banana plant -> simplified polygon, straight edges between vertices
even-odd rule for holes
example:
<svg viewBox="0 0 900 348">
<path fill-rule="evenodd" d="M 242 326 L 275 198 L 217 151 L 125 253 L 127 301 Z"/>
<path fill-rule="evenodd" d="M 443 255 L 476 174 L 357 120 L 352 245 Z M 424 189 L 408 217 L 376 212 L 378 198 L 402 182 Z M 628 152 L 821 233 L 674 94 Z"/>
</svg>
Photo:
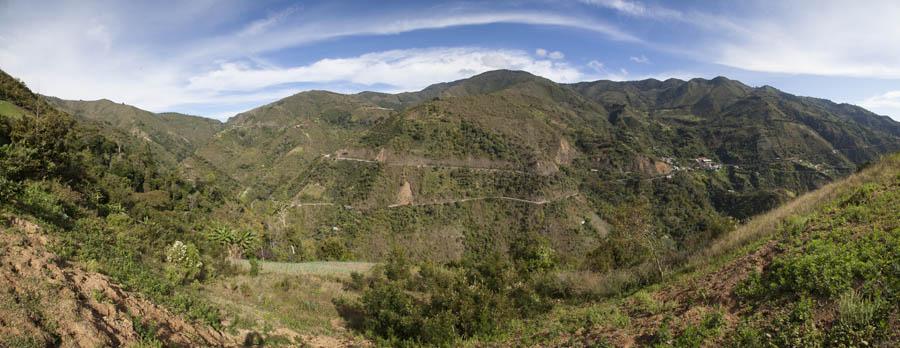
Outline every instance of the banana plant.
<svg viewBox="0 0 900 348">
<path fill-rule="evenodd" d="M 259 239 L 256 234 L 248 230 L 238 231 L 226 226 L 220 226 L 213 229 L 209 232 L 208 237 L 212 241 L 224 246 L 228 251 L 229 258 L 240 258 L 245 254 L 255 251 L 258 247 Z"/>
</svg>

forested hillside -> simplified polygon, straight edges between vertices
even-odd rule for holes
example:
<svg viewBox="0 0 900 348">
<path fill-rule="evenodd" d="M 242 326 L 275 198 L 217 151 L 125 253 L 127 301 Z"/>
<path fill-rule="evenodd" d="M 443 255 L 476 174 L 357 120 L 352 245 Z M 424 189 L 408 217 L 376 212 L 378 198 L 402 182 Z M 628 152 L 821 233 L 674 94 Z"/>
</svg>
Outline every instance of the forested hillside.
<svg viewBox="0 0 900 348">
<path fill-rule="evenodd" d="M 305 92 L 239 115 L 226 122 L 225 129 L 196 153 L 240 183 L 237 195 L 244 203 L 253 203 L 252 216 L 263 221 L 270 243 L 262 250 L 267 258 L 296 261 L 323 258 L 317 250 L 323 241 L 340 246 L 340 251 L 325 258 L 382 260 L 394 244 L 404 245 L 413 259 L 453 260 L 467 253 L 508 248 L 518 234 L 536 231 L 548 240 L 569 267 L 600 270 L 632 266 L 648 260 L 586 261 L 593 250 L 624 249 L 635 243 L 622 216 L 644 215 L 647 233 L 665 249 L 660 253 L 673 257 L 697 247 L 745 219 L 856 170 L 858 166 L 900 148 L 897 123 L 854 106 L 789 95 L 769 87 L 753 88 L 727 78 L 628 82 L 601 81 L 569 85 L 559 84 L 524 72 L 494 71 L 463 80 L 435 85 L 421 91 L 394 95 L 369 92 L 351 95 L 317 91 Z M 449 246 L 434 251 L 434 244 Z"/>
<path fill-rule="evenodd" d="M 837 342 L 831 327 L 845 325 L 854 342 L 890 342 L 896 314 L 894 288 L 865 275 L 874 270 L 892 280 L 890 252 L 877 258 L 864 226 L 880 225 L 872 238 L 893 243 L 896 158 L 879 160 L 900 148 L 900 124 L 855 106 L 787 94 L 767 86 L 754 88 L 726 78 L 658 81 L 558 83 L 520 71 L 496 71 L 401 94 L 304 92 L 240 114 L 223 123 L 179 114 L 156 114 L 109 101 L 67 101 L 33 94 L 20 81 L 0 73 L 0 211 L 6 243 L 58 268 L 149 299 L 146 304 L 121 295 L 83 299 L 90 287 L 78 279 L 34 277 L 41 295 L 28 300 L 28 286 L 12 286 L 1 310 L 28 326 L 27 333 L 0 327 L 1 345 L 54 345 L 77 337 L 54 323 L 48 304 L 55 286 L 75 289 L 70 299 L 76 308 L 96 308 L 108 302 L 132 323 L 109 332 L 104 342 L 155 344 L 299 344 L 303 342 L 374 343 L 385 345 L 529 344 L 663 344 L 728 343 L 735 336 L 780 344 L 788 341 Z M 771 234 L 747 231 L 769 215 L 758 216 L 785 203 L 812 206 L 806 192 L 866 191 L 852 204 L 839 199 L 816 215 L 785 221 L 781 240 L 754 252 Z M 757 273 L 745 272 L 715 299 L 672 282 L 702 271 L 724 277 L 730 268 L 713 269 L 744 253 L 757 260 Z M 865 324 L 827 317 L 846 304 L 872 307 Z M 752 315 L 757 312 L 783 316 L 790 335 Z M 203 341 L 167 335 L 175 324 L 203 334 Z M 853 253 L 837 258 L 833 243 L 858 239 Z M 836 190 L 828 184 L 874 165 Z M 128 312 L 133 308 L 152 308 L 155 320 Z M 695 313 L 702 322 L 665 320 L 665 315 L 692 318 Z M 721 244 L 750 233 L 726 249 Z M 708 305 L 687 314 L 701 300 Z M 855 189 L 861 177 L 871 183 Z"/>
<path fill-rule="evenodd" d="M 180 329 L 164 326 L 181 321 L 146 303 L 117 301 L 141 301 L 101 285 L 111 281 L 120 284 L 125 291 L 137 292 L 191 320 L 215 327 L 221 326 L 219 311 L 186 286 L 194 281 L 214 277 L 225 269 L 222 248 L 202 236 L 210 227 L 210 211 L 226 199 L 212 182 L 185 181 L 174 168 L 164 166 L 140 140 L 100 124 L 78 121 L 54 108 L 14 78 L 0 72 L 0 97 L 7 106 L 0 115 L 0 207 L 3 253 L 11 252 L 3 270 L 8 279 L 0 308 L 4 318 L 0 327 L 0 346 L 33 347 L 80 344 L 113 345 L 142 342 L 148 344 L 180 344 L 205 342 L 197 337 L 167 336 L 163 333 Z M 86 314 L 92 308 L 81 294 L 96 285 L 95 301 L 102 302 L 104 296 L 110 296 L 115 310 L 129 323 L 106 329 Z M 130 312 L 134 306 L 143 306 L 142 312 Z M 91 272 L 101 272 L 110 278 L 100 278 Z M 93 280 L 73 279 L 73 273 Z"/>
</svg>

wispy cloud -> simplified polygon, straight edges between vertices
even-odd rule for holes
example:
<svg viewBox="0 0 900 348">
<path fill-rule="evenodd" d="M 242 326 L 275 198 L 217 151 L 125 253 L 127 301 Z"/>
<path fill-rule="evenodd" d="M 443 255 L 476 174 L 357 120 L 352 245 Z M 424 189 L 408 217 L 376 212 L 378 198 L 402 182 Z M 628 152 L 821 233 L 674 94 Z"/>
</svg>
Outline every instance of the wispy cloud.
<svg viewBox="0 0 900 348">
<path fill-rule="evenodd" d="M 645 55 L 641 55 L 639 56 L 631 56 L 629 59 L 630 61 L 641 64 L 648 64 L 651 62 L 650 61 Z"/>
<path fill-rule="evenodd" d="M 647 5 L 639 1 L 619 0 L 581 0 L 581 2 L 592 5 L 608 8 L 629 16 L 662 19 L 683 19 L 684 15 L 681 11 L 658 6 Z"/>
<path fill-rule="evenodd" d="M 455 80 L 490 70 L 503 69 L 525 70 L 559 82 L 572 82 L 584 77 L 580 71 L 566 63 L 554 60 L 551 53 L 544 52 L 534 57 L 521 50 L 490 49 L 473 47 L 459 47 L 447 48 L 432 48 L 396 50 L 369 53 L 354 57 L 322 59 L 308 65 L 280 68 L 257 67 L 239 62 L 226 62 L 210 72 L 191 78 L 187 88 L 191 90 L 204 91 L 252 90 L 290 83 L 312 83 L 347 82 L 364 86 L 387 85 L 390 90 L 405 91 L 420 89 L 434 83 Z"/>
<path fill-rule="evenodd" d="M 875 112 L 891 116 L 896 119 L 900 119 L 900 90 L 894 90 L 878 95 L 870 97 L 858 103 L 862 106 Z"/>
<path fill-rule="evenodd" d="M 165 111 L 187 105 L 264 103 L 293 91 L 288 84 L 335 82 L 336 87 L 347 84 L 406 90 L 491 69 L 506 68 L 527 70 L 560 81 L 570 81 L 581 73 L 566 63 L 562 51 L 549 51 L 542 58 L 521 51 L 465 47 L 375 52 L 356 56 L 323 58 L 307 65 L 282 67 L 267 61 L 267 55 L 340 37 L 390 35 L 422 30 L 503 23 L 562 27 L 596 33 L 613 41 L 642 42 L 639 38 L 602 20 L 559 12 L 524 10 L 514 6 L 456 5 L 427 9 L 421 8 L 328 16 L 300 7 L 291 7 L 248 21 L 241 15 L 247 4 L 239 2 L 223 4 L 211 1 L 196 1 L 174 4 L 169 8 L 146 3 L 58 2 L 50 14 L 26 1 L 12 0 L 0 13 L 0 68 L 26 80 L 37 92 L 72 99 L 91 99 L 108 98 L 156 111 Z"/>
<path fill-rule="evenodd" d="M 900 27 L 896 23 L 900 15 L 900 2 L 889 0 L 872 0 L 850 4 L 837 0 L 777 2 L 755 0 L 734 5 L 735 11 L 724 13 L 692 9 L 688 6 L 678 9 L 632 0 L 581 0 L 582 3 L 605 8 L 636 19 L 685 23 L 699 30 L 690 38 L 681 38 L 689 49 L 680 50 L 664 45 L 655 47 L 695 59 L 741 69 L 760 72 L 893 79 L 900 79 Z M 632 61 L 641 63 L 641 57 L 631 57 Z"/>
<path fill-rule="evenodd" d="M 746 31 L 720 37 L 713 40 L 708 53 L 716 57 L 715 62 L 725 65 L 754 71 L 831 76 L 843 76 L 900 79 L 900 27 L 896 22 L 900 15 L 900 1 L 867 1 L 855 3 L 851 6 L 842 1 L 817 1 L 803 5 L 796 2 L 779 4 L 768 4 L 765 10 L 742 19 L 733 19 Z"/>
<path fill-rule="evenodd" d="M 250 55 L 306 44 L 343 37 L 371 35 L 390 35 L 420 30 L 449 28 L 451 27 L 507 23 L 567 27 L 599 33 L 613 40 L 638 43 L 643 40 L 617 27 L 596 19 L 546 12 L 499 10 L 488 10 L 464 7 L 426 11 L 412 15 L 408 13 L 390 13 L 373 17 L 341 19 L 330 18 L 326 21 L 305 18 L 288 21 L 282 26 L 274 26 L 266 30 L 259 30 L 253 35 L 246 35 L 237 40 L 233 34 L 224 35 L 199 42 L 192 47 L 188 57 L 195 58 L 235 54 Z M 241 33 L 249 31 L 244 28 Z"/>
</svg>

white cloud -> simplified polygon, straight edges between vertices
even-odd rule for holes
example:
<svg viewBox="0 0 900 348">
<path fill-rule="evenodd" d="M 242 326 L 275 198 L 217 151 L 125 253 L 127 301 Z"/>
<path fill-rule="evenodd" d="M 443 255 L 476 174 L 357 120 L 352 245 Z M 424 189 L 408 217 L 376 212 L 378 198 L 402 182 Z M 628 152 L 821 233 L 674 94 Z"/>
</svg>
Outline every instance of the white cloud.
<svg viewBox="0 0 900 348">
<path fill-rule="evenodd" d="M 535 54 L 539 57 L 546 57 L 555 60 L 560 60 L 565 58 L 565 56 L 562 52 L 558 51 L 549 51 L 543 48 L 539 48 L 535 50 Z"/>
<path fill-rule="evenodd" d="M 769 3 L 757 14 L 733 21 L 744 30 L 716 37 L 708 53 L 715 57 L 717 63 L 748 70 L 782 73 L 900 79 L 900 26 L 896 23 L 900 15 L 900 1 L 869 1 L 855 2 L 851 5 L 842 1 L 828 1 L 777 3 Z"/>
<path fill-rule="evenodd" d="M 892 0 L 874 0 L 849 3 L 838 0 L 803 0 L 784 2 L 753 0 L 730 6 L 732 13 L 718 13 L 684 9 L 679 10 L 632 0 L 580 0 L 584 3 L 609 9 L 633 18 L 685 23 L 702 30 L 685 42 L 687 50 L 664 44 L 655 47 L 670 53 L 676 53 L 700 60 L 746 70 L 761 72 L 892 79 L 900 79 L 900 26 L 896 23 L 900 15 L 900 2 Z"/>
<path fill-rule="evenodd" d="M 600 73 L 605 71 L 604 68 L 604 64 L 601 62 L 596 60 L 592 60 L 586 65 L 590 68 L 596 72 Z"/>
<path fill-rule="evenodd" d="M 296 7 L 274 12 L 223 35 L 221 29 L 245 21 L 247 2 L 223 3 L 209 0 L 176 3 L 169 7 L 151 3 L 60 2 L 53 4 L 54 11 L 50 13 L 28 1 L 18 0 L 7 2 L 0 1 L 4 7 L 0 14 L 0 68 L 26 81 L 37 92 L 69 99 L 94 99 L 107 98 L 155 111 L 204 109 L 203 105 L 262 104 L 295 91 L 278 85 L 297 82 L 372 85 L 386 84 L 398 90 L 419 88 L 430 83 L 465 77 L 474 72 L 503 68 L 526 70 L 559 81 L 571 81 L 581 75 L 578 70 L 567 65 L 561 52 L 546 52 L 546 57 L 535 58 L 526 52 L 477 48 L 440 48 L 378 52 L 351 57 L 323 59 L 306 65 L 283 68 L 266 62 L 265 55 L 323 40 L 359 35 L 386 35 L 418 30 L 498 23 L 510 23 L 567 27 L 599 33 L 612 40 L 642 42 L 638 38 L 602 21 L 570 14 L 519 10 L 513 7 L 493 8 L 478 4 L 455 5 L 428 11 L 420 9 L 334 17 Z"/>
<path fill-rule="evenodd" d="M 631 56 L 629 59 L 634 62 L 636 63 L 643 64 L 648 64 L 651 62 L 650 61 L 645 55 L 642 55 L 638 56 Z"/>
<path fill-rule="evenodd" d="M 877 113 L 890 116 L 896 120 L 900 120 L 900 90 L 894 90 L 896 91 L 891 91 L 878 95 L 870 97 L 859 103 L 863 107 Z"/>
<path fill-rule="evenodd" d="M 257 67 L 237 62 L 224 62 L 216 69 L 191 78 L 187 88 L 193 91 L 253 90 L 290 83 L 327 83 L 340 82 L 369 86 L 385 84 L 395 91 L 407 91 L 420 89 L 434 83 L 456 80 L 490 70 L 503 69 L 524 70 L 560 82 L 575 82 L 584 76 L 580 71 L 564 62 L 559 62 L 548 59 L 536 59 L 524 51 L 516 50 L 489 49 L 473 47 L 455 47 L 397 50 L 369 53 L 354 57 L 322 59 L 307 65 L 283 68 Z M 550 59 L 553 54 L 544 54 Z"/>
<path fill-rule="evenodd" d="M 638 1 L 618 0 L 581 0 L 581 2 L 592 5 L 608 8 L 629 16 L 638 17 L 642 17 L 660 19 L 682 19 L 684 15 L 680 11 L 658 6 L 647 5 Z"/>
<path fill-rule="evenodd" d="M 361 18 L 339 19 L 331 18 L 327 21 L 308 20 L 299 24 L 275 28 L 235 40 L 234 35 L 225 35 L 205 40 L 192 47 L 189 54 L 190 58 L 216 56 L 226 54 L 236 54 L 251 55 L 324 40 L 350 36 L 373 35 L 388 35 L 420 30 L 500 23 L 511 23 L 568 27 L 600 33 L 612 40 L 630 42 L 643 42 L 641 39 L 604 22 L 588 18 L 544 12 L 494 10 L 488 11 L 468 8 L 429 11 L 424 15 L 418 13 L 412 16 L 408 13 Z"/>
</svg>

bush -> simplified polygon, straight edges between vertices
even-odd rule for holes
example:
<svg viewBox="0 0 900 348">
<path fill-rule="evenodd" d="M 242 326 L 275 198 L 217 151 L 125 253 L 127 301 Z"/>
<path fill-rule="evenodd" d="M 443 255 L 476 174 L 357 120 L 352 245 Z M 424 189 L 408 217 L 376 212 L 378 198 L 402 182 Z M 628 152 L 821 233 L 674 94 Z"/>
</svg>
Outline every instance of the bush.
<svg viewBox="0 0 900 348">
<path fill-rule="evenodd" d="M 802 298 L 792 305 L 794 306 L 788 313 L 776 316 L 768 326 L 766 336 L 770 346 L 785 347 L 815 347 L 822 346 L 823 337 L 821 332 L 816 326 L 812 317 L 815 304 L 814 300 L 807 298 Z"/>
<path fill-rule="evenodd" d="M 249 273 L 251 276 L 255 276 L 259 275 L 259 271 L 260 267 L 258 259 L 254 257 L 249 258 L 250 269 Z"/>
<path fill-rule="evenodd" d="M 349 253 L 346 244 L 341 238 L 336 237 L 332 237 L 321 241 L 317 253 L 317 257 L 322 260 L 345 260 L 349 259 Z"/>
<path fill-rule="evenodd" d="M 838 318 L 828 334 L 828 344 L 834 346 L 842 346 L 847 347 L 864 346 L 874 341 L 887 330 L 885 303 L 880 300 L 867 298 L 854 289 L 843 294 L 837 302 L 838 306 Z"/>
<path fill-rule="evenodd" d="M 384 266 L 374 271 L 372 276 L 365 282 L 357 275 L 349 287 L 363 287 L 363 295 L 358 303 L 342 303 L 354 309 L 346 312 L 362 314 L 362 330 L 390 345 L 420 344 L 433 345 L 449 345 L 459 339 L 480 336 L 490 336 L 503 328 L 513 319 L 533 316 L 550 308 L 549 304 L 527 280 L 540 278 L 527 273 L 530 267 L 518 267 L 497 253 L 477 260 L 469 259 L 457 264 L 437 265 L 430 263 L 419 264 L 417 273 L 412 272 L 413 267 L 401 253 L 393 253 Z"/>
<path fill-rule="evenodd" d="M 203 264 L 200 260 L 200 254 L 196 247 L 191 243 L 186 244 L 180 241 L 175 241 L 166 251 L 166 274 L 169 279 L 176 283 L 183 284 L 197 279 L 202 269 Z"/>
</svg>

